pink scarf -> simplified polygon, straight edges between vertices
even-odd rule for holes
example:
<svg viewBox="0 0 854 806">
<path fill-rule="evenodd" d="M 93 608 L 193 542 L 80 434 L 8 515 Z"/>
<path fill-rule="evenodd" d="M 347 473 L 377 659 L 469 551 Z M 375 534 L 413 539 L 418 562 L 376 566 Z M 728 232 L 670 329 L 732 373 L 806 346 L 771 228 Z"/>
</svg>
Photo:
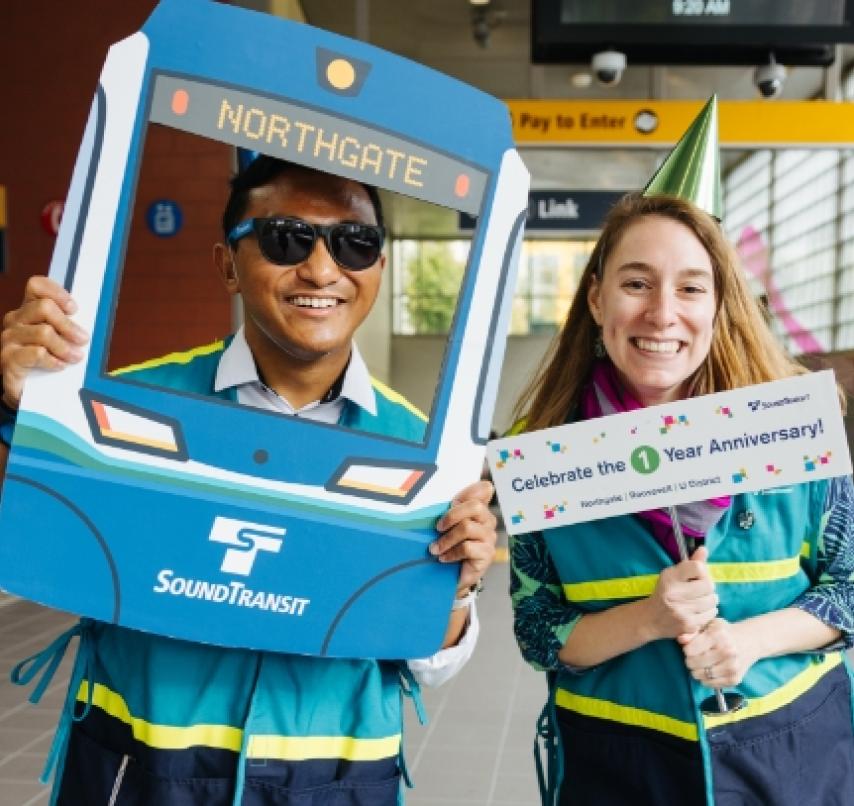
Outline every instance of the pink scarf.
<svg viewBox="0 0 854 806">
<path fill-rule="evenodd" d="M 619 381 L 612 363 L 608 359 L 595 361 L 590 382 L 583 391 L 581 401 L 581 412 L 585 420 L 612 414 L 636 410 L 643 407 L 625 391 Z M 730 496 L 677 505 L 676 509 L 684 534 L 697 540 L 704 540 L 706 534 L 720 519 L 730 504 Z M 673 530 L 673 524 L 667 509 L 658 509 L 634 513 L 636 517 L 646 521 L 653 535 L 675 562 L 679 561 L 679 553 Z"/>
</svg>

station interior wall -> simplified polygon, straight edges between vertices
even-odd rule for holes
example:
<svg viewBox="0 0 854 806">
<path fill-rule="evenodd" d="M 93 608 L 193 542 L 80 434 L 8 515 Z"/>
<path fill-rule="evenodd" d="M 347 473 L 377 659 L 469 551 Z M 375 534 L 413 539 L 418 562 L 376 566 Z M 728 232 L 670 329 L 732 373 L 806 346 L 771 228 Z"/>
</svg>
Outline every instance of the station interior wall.
<svg viewBox="0 0 854 806">
<path fill-rule="evenodd" d="M 20 303 L 26 279 L 32 274 L 46 272 L 55 240 L 39 223 L 41 210 L 47 201 L 64 198 L 98 76 L 109 44 L 139 29 L 156 0 L 78 0 L 73 4 L 56 4 L 48 0 L 16 0 L 0 5 L 0 102 L 5 110 L 14 110 L 0 129 L 0 183 L 7 187 L 7 270 L 0 275 L 0 309 L 8 311 Z M 153 167 L 137 190 L 136 210 L 129 240 L 135 247 L 125 269 L 126 294 L 120 304 L 123 324 L 113 342 L 111 366 L 119 366 L 210 341 L 228 332 L 233 318 L 211 261 L 212 244 L 221 238 L 219 218 L 233 164 L 231 149 L 212 143 L 208 149 L 180 152 L 167 131 L 150 136 L 146 145 Z M 374 313 L 358 338 L 371 371 L 426 411 L 430 406 L 447 338 L 443 336 L 392 336 L 390 280 L 387 276 Z M 546 335 L 509 338 L 493 424 L 499 433 L 510 425 L 512 404 L 541 361 L 551 339 Z M 184 227 L 174 238 L 158 238 L 146 229 L 143 212 L 150 203 L 163 196 L 177 200 L 184 210 Z M 830 356 L 824 362 L 840 366 L 844 375 L 850 371 L 850 357 Z"/>
</svg>

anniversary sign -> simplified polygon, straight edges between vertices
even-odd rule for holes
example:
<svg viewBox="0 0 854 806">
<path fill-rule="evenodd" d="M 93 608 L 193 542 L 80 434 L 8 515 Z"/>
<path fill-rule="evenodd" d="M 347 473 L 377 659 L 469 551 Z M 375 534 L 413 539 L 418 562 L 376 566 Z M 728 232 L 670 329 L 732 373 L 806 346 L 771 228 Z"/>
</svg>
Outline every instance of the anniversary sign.
<svg viewBox="0 0 854 806">
<path fill-rule="evenodd" d="M 851 473 L 851 465 L 833 372 L 823 372 L 675 402 L 492 441 L 489 445 L 488 457 L 508 532 L 514 534 L 700 500 L 787 485 Z"/>
</svg>

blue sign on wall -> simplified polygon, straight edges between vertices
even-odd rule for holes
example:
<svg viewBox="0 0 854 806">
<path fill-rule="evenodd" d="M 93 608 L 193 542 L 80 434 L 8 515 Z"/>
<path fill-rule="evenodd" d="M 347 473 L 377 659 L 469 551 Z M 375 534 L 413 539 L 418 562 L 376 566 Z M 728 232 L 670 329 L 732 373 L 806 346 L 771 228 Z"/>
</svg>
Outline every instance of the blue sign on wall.
<svg viewBox="0 0 854 806">
<path fill-rule="evenodd" d="M 610 209 L 627 191 L 594 191 L 584 190 L 574 191 L 557 190 L 553 191 L 533 191 L 529 194 L 528 215 L 526 223 L 526 231 L 592 231 L 599 230 L 605 217 Z M 459 229 L 464 231 L 474 229 L 476 221 L 474 217 L 464 213 L 459 213 Z"/>
<path fill-rule="evenodd" d="M 146 219 L 150 231 L 159 237 L 172 237 L 180 230 L 182 223 L 182 213 L 178 204 L 172 200 L 161 199 L 152 203 L 147 210 Z"/>
</svg>

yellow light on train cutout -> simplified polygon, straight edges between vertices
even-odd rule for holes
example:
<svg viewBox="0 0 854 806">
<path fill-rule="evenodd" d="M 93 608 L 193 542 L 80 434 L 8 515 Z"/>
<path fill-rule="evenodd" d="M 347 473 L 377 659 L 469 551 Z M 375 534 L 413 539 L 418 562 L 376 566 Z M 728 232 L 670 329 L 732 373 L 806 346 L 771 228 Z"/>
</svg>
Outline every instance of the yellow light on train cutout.
<svg viewBox="0 0 854 806">
<path fill-rule="evenodd" d="M 419 470 L 400 467 L 381 467 L 354 464 L 349 466 L 346 471 L 338 480 L 338 486 L 358 490 L 362 490 L 389 496 L 402 498 L 407 495 L 424 474 L 424 470 Z"/>
<path fill-rule="evenodd" d="M 338 57 L 329 63 L 326 70 L 326 77 L 330 85 L 338 90 L 345 90 L 351 88 L 356 78 L 356 71 L 353 65 L 348 61 Z"/>
<path fill-rule="evenodd" d="M 173 431 L 169 426 L 94 399 L 91 404 L 100 432 L 104 437 L 120 442 L 152 448 L 162 451 L 178 454 L 180 450 Z"/>
</svg>

